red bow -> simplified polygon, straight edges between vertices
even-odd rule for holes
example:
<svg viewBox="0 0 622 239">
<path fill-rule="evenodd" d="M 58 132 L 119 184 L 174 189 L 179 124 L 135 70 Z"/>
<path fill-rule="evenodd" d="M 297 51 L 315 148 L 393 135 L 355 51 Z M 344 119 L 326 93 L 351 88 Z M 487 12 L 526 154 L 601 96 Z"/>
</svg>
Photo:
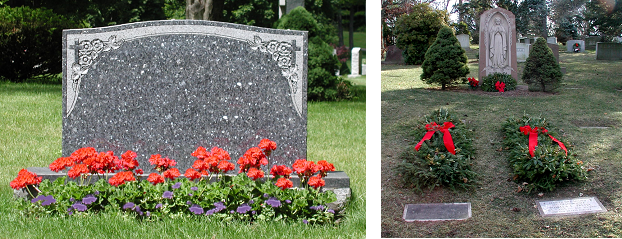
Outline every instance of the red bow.
<svg viewBox="0 0 622 239">
<path fill-rule="evenodd" d="M 433 136 L 436 131 L 441 131 L 443 134 L 443 139 L 445 146 L 448 151 L 454 155 L 456 154 L 455 151 L 455 147 L 450 133 L 448 129 L 454 127 L 454 124 L 451 122 L 446 122 L 441 126 L 434 122 L 430 123 L 432 124 L 426 124 L 426 126 L 425 126 L 428 131 L 424 136 L 420 142 L 415 146 L 415 150 L 419 150 L 425 140 L 429 140 Z"/>
<path fill-rule="evenodd" d="M 534 127 L 533 129 L 528 125 L 519 128 L 521 132 L 525 134 L 525 135 L 529 135 L 529 152 L 531 156 L 531 157 L 535 157 L 534 154 L 535 148 L 537 144 L 538 132 L 539 128 L 543 133 L 549 133 L 547 132 L 549 131 L 544 128 Z M 567 150 L 563 143 L 555 138 L 549 134 L 546 134 L 555 142 L 557 142 L 562 149 L 565 150 L 567 157 Z"/>
</svg>

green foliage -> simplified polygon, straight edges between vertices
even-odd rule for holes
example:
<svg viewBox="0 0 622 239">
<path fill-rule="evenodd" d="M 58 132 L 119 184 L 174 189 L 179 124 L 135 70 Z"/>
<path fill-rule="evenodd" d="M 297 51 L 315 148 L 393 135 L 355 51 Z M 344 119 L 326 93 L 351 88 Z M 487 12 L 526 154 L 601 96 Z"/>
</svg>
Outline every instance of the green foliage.
<svg viewBox="0 0 622 239">
<path fill-rule="evenodd" d="M 589 26 L 590 33 L 605 36 L 609 41 L 613 37 L 622 35 L 622 0 L 608 1 L 589 0 L 584 7 L 586 8 L 585 15 L 585 19 Z"/>
<path fill-rule="evenodd" d="M 272 27 L 274 23 L 278 20 L 278 1 L 260 0 L 224 0 L 222 19 L 217 19 L 221 21 L 263 27 Z"/>
<path fill-rule="evenodd" d="M 525 189 L 530 192 L 535 189 L 540 190 L 552 191 L 558 183 L 565 182 L 571 180 L 581 180 L 586 178 L 587 173 L 583 166 L 583 162 L 576 159 L 576 154 L 572 154 L 572 145 L 558 136 L 553 129 L 544 118 L 529 117 L 527 114 L 522 117 L 517 119 L 511 117 L 503 124 L 502 129 L 505 136 L 503 142 L 506 149 L 509 149 L 509 164 L 515 175 L 514 179 L 518 183 L 526 182 Z M 520 127 L 530 125 L 531 128 L 539 127 L 547 129 L 549 133 L 545 133 L 540 130 L 533 158 L 529 152 L 529 136 L 520 131 Z M 555 142 L 548 136 L 549 134 L 562 142 L 568 150 L 568 154 Z"/>
<path fill-rule="evenodd" d="M 422 64 L 427 50 L 435 40 L 438 33 L 442 26 L 447 26 L 449 23 L 449 19 L 448 14 L 444 11 L 434 9 L 425 3 L 414 5 L 410 14 L 406 14 L 399 17 L 396 23 L 394 33 L 397 37 L 397 45 L 400 49 L 404 49 L 403 55 L 406 64 Z"/>
<path fill-rule="evenodd" d="M 255 221 L 299 221 L 306 220 L 311 223 L 331 223 L 334 218 L 334 212 L 329 212 L 325 205 L 336 200 L 335 194 L 331 191 L 321 193 L 316 189 L 311 188 L 300 190 L 293 189 L 283 190 L 273 184 L 275 180 L 254 181 L 242 173 L 232 177 L 224 177 L 216 182 L 210 183 L 206 180 L 190 181 L 185 178 L 180 178 L 155 185 L 145 180 L 127 182 L 117 187 L 111 186 L 106 179 L 101 179 L 90 185 L 82 185 L 63 177 L 52 182 L 45 180 L 39 185 L 40 195 L 52 196 L 57 202 L 43 206 L 41 201 L 32 203 L 28 201 L 21 200 L 18 204 L 24 213 L 36 216 L 46 214 L 65 216 L 70 215 L 88 215 L 103 211 L 123 212 L 128 215 L 150 221 L 158 220 L 164 217 L 192 217 L 205 216 L 191 212 L 190 207 L 200 207 L 205 212 L 216 207 L 215 203 L 222 202 L 225 208 L 208 216 L 220 220 L 229 221 L 233 219 Z M 280 200 L 280 206 L 276 207 L 270 206 L 267 202 L 271 197 Z M 252 208 L 245 213 L 236 212 L 239 206 L 248 205 Z M 85 205 L 87 210 L 81 211 L 72 206 L 79 203 Z M 130 202 L 140 208 L 123 209 L 125 205 Z M 88 196 L 97 198 L 94 202 L 89 203 L 82 200 Z M 166 191 L 172 192 L 170 198 L 163 196 Z M 324 206 L 321 210 L 316 210 L 318 205 Z M 176 183 L 180 187 L 173 187 Z"/>
<path fill-rule="evenodd" d="M 474 149 L 472 146 L 472 131 L 467 129 L 464 123 L 450 115 L 446 109 L 440 109 L 425 117 L 423 121 L 418 124 L 414 131 L 414 142 L 419 142 L 427 132 L 425 125 L 434 122 L 441 125 L 445 122 L 451 122 L 456 126 L 449 129 L 451 136 L 455 146 L 456 156 L 447 151 L 443 139 L 443 134 L 439 131 L 435 132 L 431 139 L 424 142 L 418 152 L 411 145 L 401 156 L 403 162 L 397 165 L 396 170 L 401 176 L 405 184 L 414 186 L 418 191 L 423 187 L 428 187 L 431 189 L 438 186 L 447 186 L 453 189 L 457 188 L 468 189 L 474 186 L 477 174 L 471 170 L 472 162 L 474 158 Z"/>
<path fill-rule="evenodd" d="M 470 38 L 472 34 L 470 30 L 469 29 L 468 25 L 464 22 L 459 22 L 461 23 L 452 23 L 451 26 L 453 27 L 455 34 L 456 35 L 465 34 L 469 35 Z"/>
<path fill-rule="evenodd" d="M 548 36 L 547 22 L 547 18 L 550 12 L 550 10 L 547 5 L 547 0 L 522 0 L 515 13 L 516 21 L 516 30 L 517 34 L 528 35 L 532 35 L 541 36 L 545 38 Z"/>
<path fill-rule="evenodd" d="M 511 75 L 503 73 L 497 73 L 499 72 L 486 76 L 482 79 L 481 86 L 481 87 L 483 91 L 492 92 L 497 92 L 496 86 L 496 82 L 501 82 L 505 84 L 505 91 L 515 90 L 516 88 L 517 82 Z"/>
<path fill-rule="evenodd" d="M 186 1 L 184 0 L 165 0 L 163 10 L 166 17 L 166 19 L 186 19 L 186 12 L 185 14 L 186 6 Z"/>
<path fill-rule="evenodd" d="M 465 51 L 460 45 L 451 28 L 444 25 L 440 30 L 433 44 L 428 49 L 425 55 L 425 59 L 422 65 L 423 72 L 421 75 L 421 79 L 428 84 L 440 84 L 443 90 L 449 85 L 454 84 L 461 79 L 464 81 L 464 77 L 469 74 L 469 69 L 467 63 L 467 57 Z"/>
<path fill-rule="evenodd" d="M 337 87 L 342 80 L 335 74 L 339 64 L 337 57 L 333 53 L 333 49 L 327 41 L 331 38 L 326 36 L 326 29 L 321 26 L 305 8 L 299 7 L 294 9 L 288 14 L 283 16 L 278 22 L 277 28 L 281 29 L 304 30 L 309 32 L 308 73 L 307 79 L 308 81 L 308 88 L 307 95 L 309 100 L 313 101 L 338 100 L 344 88 L 339 90 Z"/>
<path fill-rule="evenodd" d="M 12 8 L 7 6 L 0 8 L 0 53 L 0 76 L 15 82 L 22 82 L 35 76 L 52 77 L 62 71 L 62 51 L 61 47 L 62 43 L 62 30 L 66 28 L 74 28 L 80 26 L 62 16 L 56 14 L 49 10 L 42 8 L 32 9 L 28 7 L 20 7 Z"/>
<path fill-rule="evenodd" d="M 532 48 L 526 62 L 522 77 L 522 80 L 529 85 L 529 91 L 541 91 L 548 92 L 556 90 L 560 85 L 563 77 L 558 63 L 551 49 L 546 45 L 546 40 L 542 38 L 538 38 Z"/>
</svg>

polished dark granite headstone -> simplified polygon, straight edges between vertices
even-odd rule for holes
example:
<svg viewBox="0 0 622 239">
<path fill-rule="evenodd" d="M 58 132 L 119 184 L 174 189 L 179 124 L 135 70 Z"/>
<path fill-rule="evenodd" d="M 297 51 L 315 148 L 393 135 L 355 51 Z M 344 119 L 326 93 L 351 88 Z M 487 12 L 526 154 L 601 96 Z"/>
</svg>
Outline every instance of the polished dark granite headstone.
<svg viewBox="0 0 622 239">
<path fill-rule="evenodd" d="M 196 159 L 190 155 L 199 145 L 209 149 L 215 146 L 228 150 L 234 163 L 248 148 L 256 146 L 262 138 L 269 138 L 279 145 L 270 158 L 270 164 L 292 164 L 296 159 L 306 158 L 307 90 L 307 32 L 280 30 L 217 22 L 184 20 L 171 20 L 134 23 L 100 28 L 63 30 L 63 156 L 68 156 L 78 148 L 93 147 L 98 151 L 112 150 L 118 156 L 128 150 L 136 151 L 142 169 L 151 169 L 147 159 L 154 153 L 179 161 L 177 166 L 181 171 L 189 168 Z"/>
</svg>

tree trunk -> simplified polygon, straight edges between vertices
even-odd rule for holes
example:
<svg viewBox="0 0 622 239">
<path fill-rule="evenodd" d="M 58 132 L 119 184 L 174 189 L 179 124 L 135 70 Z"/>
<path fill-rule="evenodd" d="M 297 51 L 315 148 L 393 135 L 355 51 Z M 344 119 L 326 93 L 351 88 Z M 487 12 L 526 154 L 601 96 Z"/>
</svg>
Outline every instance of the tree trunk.
<svg viewBox="0 0 622 239">
<path fill-rule="evenodd" d="M 222 11 L 224 7 L 224 1 L 220 0 L 186 0 L 186 19 L 197 20 L 208 20 L 217 21 L 222 18 Z"/>
<path fill-rule="evenodd" d="M 350 11 L 349 31 L 349 49 L 352 50 L 354 46 L 353 42 L 354 22 L 355 6 L 351 6 Z"/>
<path fill-rule="evenodd" d="M 341 9 L 340 8 L 337 12 L 337 22 L 338 28 L 337 30 L 338 34 L 339 42 L 338 46 L 343 46 L 344 44 L 343 27 L 341 11 Z"/>
</svg>

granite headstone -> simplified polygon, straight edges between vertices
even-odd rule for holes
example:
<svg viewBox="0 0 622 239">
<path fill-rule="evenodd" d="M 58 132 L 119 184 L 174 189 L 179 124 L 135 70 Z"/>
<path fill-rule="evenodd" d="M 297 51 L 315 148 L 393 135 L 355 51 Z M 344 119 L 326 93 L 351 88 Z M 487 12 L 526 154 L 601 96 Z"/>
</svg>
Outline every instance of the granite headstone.
<svg viewBox="0 0 622 239">
<path fill-rule="evenodd" d="M 263 137 L 276 141 L 278 148 L 270 157 L 271 164 L 290 164 L 297 158 L 306 158 L 307 88 L 307 33 L 301 31 L 281 30 L 218 22 L 186 20 L 170 20 L 133 23 L 99 28 L 63 30 L 63 126 L 62 153 L 65 157 L 81 147 L 93 147 L 98 151 L 113 151 L 117 156 L 128 150 L 137 151 L 139 162 L 145 170 L 149 169 L 148 158 L 154 153 L 177 160 L 179 169 L 189 168 L 196 158 L 190 155 L 199 145 L 209 149 L 219 147 L 228 151 L 234 163 L 249 148 L 257 145 Z"/>
<path fill-rule="evenodd" d="M 575 47 L 575 43 L 578 43 L 579 45 L 577 49 L 579 49 L 578 53 L 579 52 L 585 52 L 585 42 L 582 40 L 568 40 L 566 43 L 567 52 L 574 52 Z"/>
<path fill-rule="evenodd" d="M 606 212 L 606 209 L 596 197 L 582 197 L 580 198 L 567 199 L 557 200 L 545 200 L 537 201 L 537 207 L 539 211 L 541 216 L 545 217 L 560 216 L 566 216 L 584 214 Z"/>
<path fill-rule="evenodd" d="M 480 46 L 479 77 L 481 79 L 486 76 L 497 72 L 511 75 L 514 79 L 518 79 L 517 72 L 516 40 L 515 15 L 511 12 L 502 8 L 496 8 L 485 11 L 480 17 L 480 33 L 479 42 Z"/>
<path fill-rule="evenodd" d="M 596 59 L 599 60 L 622 60 L 622 43 L 609 43 L 599 42 L 597 43 L 596 52 Z"/>
<path fill-rule="evenodd" d="M 584 42 L 585 40 L 585 49 L 591 50 L 595 50 L 596 48 L 597 43 L 601 41 L 602 38 L 599 36 L 593 36 L 589 37 L 585 37 Z"/>
<path fill-rule="evenodd" d="M 516 43 L 516 50 L 517 62 L 525 62 L 529 55 L 530 49 L 531 49 L 531 45 L 530 44 L 522 43 Z"/>
<path fill-rule="evenodd" d="M 547 43 L 552 44 L 557 44 L 557 38 L 555 37 L 547 37 Z"/>
<path fill-rule="evenodd" d="M 466 34 L 458 34 L 460 35 L 456 35 L 456 37 L 458 40 L 462 48 L 466 50 L 470 50 L 470 36 Z"/>
<path fill-rule="evenodd" d="M 356 77 L 360 76 L 361 64 L 361 48 L 359 47 L 354 47 L 351 51 L 351 69 L 352 67 L 351 74 L 350 73 L 349 77 Z"/>
<path fill-rule="evenodd" d="M 552 51 L 558 63 L 559 63 L 559 46 L 556 42 L 555 44 L 547 43 L 547 45 Z"/>
<path fill-rule="evenodd" d="M 403 50 L 399 49 L 397 46 L 391 45 L 393 46 L 388 46 L 386 49 L 386 54 L 384 63 L 400 64 L 404 64 L 403 54 Z"/>
</svg>

